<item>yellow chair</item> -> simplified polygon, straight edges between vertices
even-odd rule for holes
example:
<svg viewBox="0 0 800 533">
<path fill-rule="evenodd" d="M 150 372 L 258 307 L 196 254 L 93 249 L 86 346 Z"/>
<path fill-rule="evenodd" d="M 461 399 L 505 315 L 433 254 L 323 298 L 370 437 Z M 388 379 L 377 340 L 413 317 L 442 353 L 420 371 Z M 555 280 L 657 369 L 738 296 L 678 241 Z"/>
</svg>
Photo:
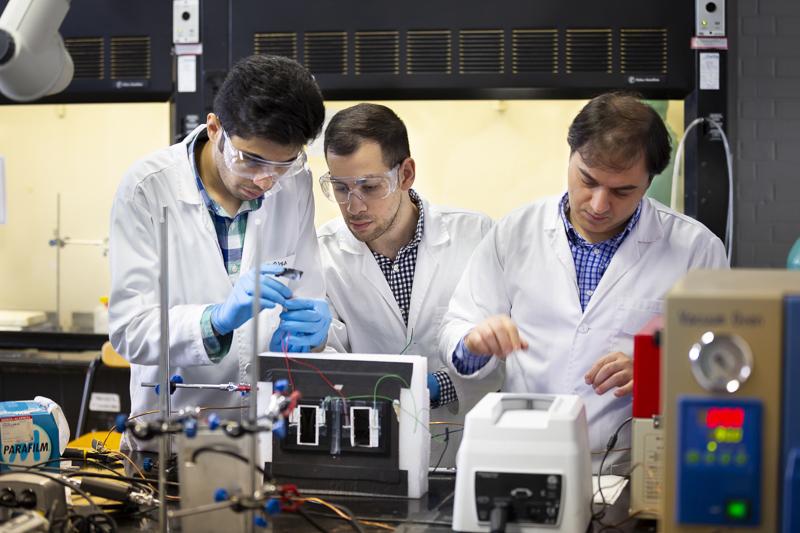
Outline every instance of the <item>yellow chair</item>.
<svg viewBox="0 0 800 533">
<path fill-rule="evenodd" d="M 116 417 L 120 412 L 128 414 L 130 410 L 129 384 L 130 380 L 130 363 L 113 349 L 109 341 L 102 346 L 101 354 L 90 364 L 85 381 L 77 430 L 77 437 L 67 445 L 71 447 L 90 449 L 93 438 L 105 443 L 108 449 L 119 450 L 121 435 L 112 429 Z"/>
</svg>

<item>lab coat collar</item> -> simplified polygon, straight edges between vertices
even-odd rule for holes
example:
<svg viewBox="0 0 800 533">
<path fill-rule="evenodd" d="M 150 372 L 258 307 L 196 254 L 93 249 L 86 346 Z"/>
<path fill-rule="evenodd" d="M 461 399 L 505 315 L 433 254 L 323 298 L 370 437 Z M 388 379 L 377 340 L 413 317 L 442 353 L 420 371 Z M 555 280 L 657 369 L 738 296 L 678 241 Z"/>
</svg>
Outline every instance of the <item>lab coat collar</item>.
<svg viewBox="0 0 800 533">
<path fill-rule="evenodd" d="M 653 242 L 662 238 L 664 233 L 661 221 L 658 216 L 655 201 L 645 196 L 641 201 L 642 206 L 639 220 L 625 240 L 634 240 L 638 242 Z M 544 230 L 550 232 L 558 230 L 564 232 L 564 226 L 560 216 L 560 203 L 564 193 L 548 198 L 547 201 Z"/>
<path fill-rule="evenodd" d="M 431 246 L 437 246 L 448 242 L 450 238 L 449 232 L 443 222 L 441 214 L 437 208 L 420 196 L 424 213 L 424 223 L 422 239 L 420 243 L 420 247 Z M 371 254 L 371 252 L 366 244 L 355 238 L 342 218 L 340 218 L 340 226 L 338 230 L 338 241 L 340 249 L 346 252 L 357 255 Z"/>
<path fill-rule="evenodd" d="M 177 196 L 179 200 L 185 203 L 195 205 L 204 204 L 197 186 L 194 173 L 188 152 L 190 144 L 207 128 L 204 123 L 196 128 L 180 142 L 171 147 L 172 155 L 176 161 L 177 169 Z"/>
</svg>

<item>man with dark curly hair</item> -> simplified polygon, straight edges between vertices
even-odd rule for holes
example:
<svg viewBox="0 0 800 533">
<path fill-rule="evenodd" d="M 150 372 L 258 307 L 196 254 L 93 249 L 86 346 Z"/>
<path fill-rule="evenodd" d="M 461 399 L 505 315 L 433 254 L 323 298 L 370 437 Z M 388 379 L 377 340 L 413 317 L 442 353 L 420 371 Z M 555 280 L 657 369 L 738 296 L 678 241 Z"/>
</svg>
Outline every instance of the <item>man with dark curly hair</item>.
<svg viewBox="0 0 800 533">
<path fill-rule="evenodd" d="M 123 179 L 114 199 L 111 217 L 110 256 L 112 290 L 110 300 L 110 338 L 116 350 L 131 362 L 131 404 L 134 415 L 157 406 L 156 392 L 140 383 L 157 381 L 159 350 L 159 224 L 163 207 L 167 207 L 169 256 L 169 345 L 173 374 L 178 373 L 189 383 L 238 383 L 247 379 L 252 338 L 247 324 L 252 318 L 252 302 L 256 278 L 260 285 L 259 345 L 274 351 L 320 351 L 325 345 L 331 316 L 327 307 L 314 226 L 314 205 L 311 180 L 303 147 L 319 134 L 325 116 L 321 92 L 309 72 L 293 60 L 271 56 L 252 56 L 239 61 L 229 73 L 216 96 L 207 120 L 179 143 L 148 156 L 134 164 Z M 240 404 L 237 395 L 179 388 L 171 401 L 176 410 L 187 405 L 224 407 Z M 298 281 L 280 277 L 288 267 L 305 272 Z M 254 263 L 254 241 L 259 240 L 261 264 Z M 136 450 L 146 444 L 128 439 L 127 446 Z"/>
</svg>

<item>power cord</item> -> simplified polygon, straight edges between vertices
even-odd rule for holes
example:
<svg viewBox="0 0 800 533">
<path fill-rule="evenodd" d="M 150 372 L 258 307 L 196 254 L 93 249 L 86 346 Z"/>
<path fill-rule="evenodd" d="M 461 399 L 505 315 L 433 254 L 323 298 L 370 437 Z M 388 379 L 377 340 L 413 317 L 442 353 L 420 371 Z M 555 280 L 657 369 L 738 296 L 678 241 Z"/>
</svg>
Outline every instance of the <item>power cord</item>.
<svg viewBox="0 0 800 533">
<path fill-rule="evenodd" d="M 598 492 L 600 495 L 602 502 L 602 508 L 598 511 L 594 512 L 594 495 L 590 501 L 590 509 L 592 512 L 591 520 L 597 522 L 604 526 L 608 525 L 604 523 L 603 524 L 602 519 L 605 515 L 606 508 L 608 504 L 604 494 L 601 480 L 602 478 L 603 467 L 608 456 L 618 441 L 619 434 L 623 427 L 632 421 L 632 417 L 627 417 L 616 429 L 606 444 L 606 449 L 600 463 L 598 473 Z"/>
<path fill-rule="evenodd" d="M 733 167 L 733 158 L 728 139 L 724 131 L 718 123 L 708 118 L 700 117 L 692 121 L 687 127 L 679 143 L 676 153 L 672 179 L 670 205 L 671 208 L 677 210 L 677 198 L 678 180 L 680 172 L 684 145 L 689 132 L 697 126 L 705 122 L 713 129 L 718 131 L 723 142 L 726 159 L 728 178 L 728 207 L 726 221 L 725 242 L 728 264 L 731 265 L 732 260 L 734 224 L 733 220 L 734 200 Z"/>
<path fill-rule="evenodd" d="M 505 533 L 505 529 L 508 521 L 508 504 L 504 502 L 505 503 L 496 503 L 491 512 L 490 513 L 490 533 Z"/>
</svg>

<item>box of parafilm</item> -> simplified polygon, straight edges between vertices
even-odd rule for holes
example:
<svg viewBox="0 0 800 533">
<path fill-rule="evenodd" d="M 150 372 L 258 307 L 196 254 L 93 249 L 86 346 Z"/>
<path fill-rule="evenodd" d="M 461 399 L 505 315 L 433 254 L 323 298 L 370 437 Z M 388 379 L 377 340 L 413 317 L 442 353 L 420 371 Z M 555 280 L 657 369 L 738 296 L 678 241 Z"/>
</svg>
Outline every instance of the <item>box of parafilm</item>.
<svg viewBox="0 0 800 533">
<path fill-rule="evenodd" d="M 59 429 L 54 417 L 45 406 L 35 401 L 7 401 L 0 403 L 0 464 L 0 471 L 9 469 L 9 465 L 18 466 L 29 466 L 60 458 L 59 439 Z"/>
</svg>

